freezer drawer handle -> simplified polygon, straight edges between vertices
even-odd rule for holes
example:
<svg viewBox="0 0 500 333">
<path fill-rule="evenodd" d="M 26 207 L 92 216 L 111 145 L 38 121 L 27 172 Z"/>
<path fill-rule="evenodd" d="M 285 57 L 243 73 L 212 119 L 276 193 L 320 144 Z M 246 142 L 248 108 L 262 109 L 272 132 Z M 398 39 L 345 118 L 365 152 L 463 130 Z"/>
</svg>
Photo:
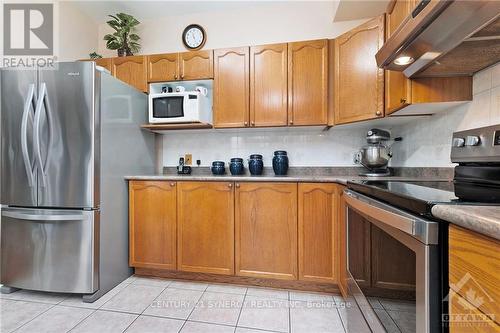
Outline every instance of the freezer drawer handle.
<svg viewBox="0 0 500 333">
<path fill-rule="evenodd" d="M 24 165 L 28 180 L 29 187 L 33 187 L 34 183 L 34 176 L 33 174 L 36 170 L 36 166 L 32 166 L 33 163 L 30 160 L 28 149 L 27 136 L 28 121 L 30 117 L 30 110 L 32 106 L 34 110 L 35 108 L 36 100 L 34 92 L 35 92 L 35 84 L 30 84 L 26 100 L 25 101 L 21 124 L 21 147 Z"/>
<path fill-rule="evenodd" d="M 81 214 L 55 215 L 31 214 L 22 213 L 18 212 L 6 211 L 2 211 L 2 216 L 18 219 L 24 220 L 45 221 L 80 221 L 88 219 L 86 216 Z"/>
<path fill-rule="evenodd" d="M 39 97 L 35 112 L 34 131 L 35 152 L 37 159 L 38 165 L 39 171 L 40 169 L 42 183 L 41 184 L 42 188 L 47 186 L 46 174 L 46 170 L 49 159 L 49 155 L 51 151 L 52 137 L 52 127 L 51 120 L 50 107 L 49 102 L 47 96 L 47 90 L 46 83 L 44 82 L 40 84 Z M 45 112 L 47 119 L 48 128 L 49 136 L 49 142 L 47 146 L 47 153 L 45 166 L 42 159 L 40 139 L 40 131 L 41 121 L 42 107 L 44 107 Z"/>
</svg>

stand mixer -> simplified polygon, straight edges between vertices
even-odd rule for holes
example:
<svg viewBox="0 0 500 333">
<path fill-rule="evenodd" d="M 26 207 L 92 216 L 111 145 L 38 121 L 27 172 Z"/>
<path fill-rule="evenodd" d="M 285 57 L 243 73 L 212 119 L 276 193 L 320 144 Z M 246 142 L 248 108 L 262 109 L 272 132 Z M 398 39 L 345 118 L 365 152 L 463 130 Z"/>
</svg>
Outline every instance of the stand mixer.
<svg viewBox="0 0 500 333">
<path fill-rule="evenodd" d="M 388 165 L 389 161 L 392 156 L 391 145 L 387 145 L 384 143 L 390 140 L 390 133 L 387 131 L 379 129 L 370 129 L 367 133 L 366 139 L 368 144 L 364 146 L 355 154 L 354 163 L 363 165 L 368 171 L 359 175 L 364 176 L 387 176 L 391 174 Z M 394 139 L 394 142 L 403 140 L 399 137 Z"/>
</svg>

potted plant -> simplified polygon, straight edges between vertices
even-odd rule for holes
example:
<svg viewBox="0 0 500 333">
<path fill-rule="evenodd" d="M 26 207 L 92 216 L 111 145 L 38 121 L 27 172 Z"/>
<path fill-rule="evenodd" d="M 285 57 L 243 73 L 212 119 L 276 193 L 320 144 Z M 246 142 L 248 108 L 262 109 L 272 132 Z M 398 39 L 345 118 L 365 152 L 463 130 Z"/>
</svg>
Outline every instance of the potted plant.
<svg viewBox="0 0 500 333">
<path fill-rule="evenodd" d="M 136 27 L 140 22 L 132 16 L 124 13 L 119 13 L 115 15 L 107 15 L 113 19 L 106 22 L 114 31 L 114 33 L 105 35 L 104 39 L 106 42 L 106 47 L 111 50 L 117 50 L 119 56 L 130 56 L 139 51 L 141 45 L 137 42 L 141 39 L 135 32 Z"/>
</svg>

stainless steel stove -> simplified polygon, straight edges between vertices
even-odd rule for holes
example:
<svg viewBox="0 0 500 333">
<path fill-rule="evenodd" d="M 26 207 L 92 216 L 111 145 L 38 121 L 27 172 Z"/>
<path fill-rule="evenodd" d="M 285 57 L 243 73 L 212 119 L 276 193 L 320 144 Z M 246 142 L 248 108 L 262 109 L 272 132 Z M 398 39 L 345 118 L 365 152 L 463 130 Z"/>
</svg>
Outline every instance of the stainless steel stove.
<svg viewBox="0 0 500 333">
<path fill-rule="evenodd" d="M 442 320 L 449 311 L 445 299 L 448 289 L 448 268 L 447 252 L 448 224 L 433 217 L 431 213 L 432 206 L 437 204 L 464 205 L 471 204 L 500 205 L 500 125 L 454 133 L 452 140 L 451 161 L 457 164 L 453 181 L 421 181 L 413 182 L 382 180 L 349 182 L 345 192 L 347 205 L 348 288 L 357 308 L 371 331 L 378 332 L 397 330 L 401 332 L 448 332 L 447 323 Z"/>
</svg>

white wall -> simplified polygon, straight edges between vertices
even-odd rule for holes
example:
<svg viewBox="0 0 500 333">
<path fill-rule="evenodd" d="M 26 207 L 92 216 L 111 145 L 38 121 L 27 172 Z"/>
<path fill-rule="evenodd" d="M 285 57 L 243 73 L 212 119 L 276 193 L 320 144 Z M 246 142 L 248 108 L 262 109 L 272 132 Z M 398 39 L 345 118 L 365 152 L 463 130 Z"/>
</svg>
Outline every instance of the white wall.
<svg viewBox="0 0 500 333">
<path fill-rule="evenodd" d="M 477 73 L 473 78 L 473 101 L 421 121 L 415 121 L 397 128 L 393 134 L 404 137 L 404 141 L 394 147 L 394 157 L 392 161 L 392 166 L 429 166 L 444 167 L 453 166 L 450 158 L 452 132 L 497 124 L 500 124 L 500 62 L 489 68 Z"/>
<path fill-rule="evenodd" d="M 210 49 L 302 40 L 326 38 L 333 38 L 365 21 L 333 22 L 334 13 L 336 4 L 334 1 L 309 1 L 305 2 L 285 1 L 270 1 L 268 2 L 258 2 L 245 8 L 223 10 L 211 11 L 184 15 L 170 16 L 166 14 L 164 18 L 152 20 L 142 20 L 138 30 L 142 45 L 141 54 L 186 51 L 181 40 L 182 31 L 188 24 L 195 23 L 202 25 L 207 32 L 207 42 L 204 48 Z M 116 56 L 116 51 L 107 50 L 102 37 L 111 30 L 106 24 L 100 24 L 99 29 L 99 52 L 106 56 Z"/>
<path fill-rule="evenodd" d="M 59 8 L 58 22 L 59 26 L 59 49 L 57 54 L 59 61 L 72 61 L 89 57 L 89 53 L 97 50 L 98 46 L 98 42 L 96 39 L 98 36 L 98 25 L 84 13 L 76 7 L 69 1 L 59 1 Z"/>
</svg>

